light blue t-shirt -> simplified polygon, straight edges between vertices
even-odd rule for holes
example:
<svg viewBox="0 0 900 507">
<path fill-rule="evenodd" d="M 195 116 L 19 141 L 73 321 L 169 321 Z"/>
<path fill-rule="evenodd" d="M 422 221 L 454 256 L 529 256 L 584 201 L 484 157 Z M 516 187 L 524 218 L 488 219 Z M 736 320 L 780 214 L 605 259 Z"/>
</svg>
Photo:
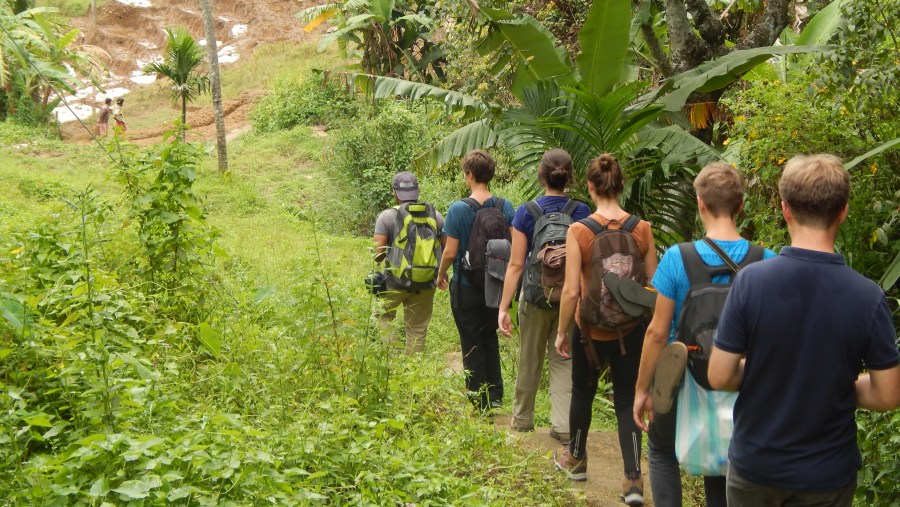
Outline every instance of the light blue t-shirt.
<svg viewBox="0 0 900 507">
<path fill-rule="evenodd" d="M 689 289 L 690 284 L 678 245 L 674 245 L 666 250 L 660 262 L 651 284 L 660 294 L 675 301 L 675 311 L 670 329 L 669 342 L 675 341 L 680 313 Z M 736 264 L 742 262 L 749 249 L 749 241 L 742 239 L 731 241 L 713 240 Z M 726 263 L 702 240 L 698 240 L 693 243 L 704 263 L 710 266 L 721 266 Z M 725 283 L 729 278 L 725 275 L 713 277 L 712 283 Z M 765 248 L 763 259 L 767 259 L 777 256 L 773 251 Z"/>
<path fill-rule="evenodd" d="M 459 241 L 459 247 L 453 263 L 453 281 L 469 285 L 468 281 L 460 277 L 460 269 L 459 265 L 467 249 L 469 237 L 475 218 L 476 211 L 462 200 L 451 203 L 445 219 L 443 234 L 455 238 Z M 514 208 L 509 200 L 504 199 L 502 210 L 508 224 L 511 224 L 514 216 Z M 493 196 L 482 204 L 492 206 L 499 197 Z"/>
</svg>

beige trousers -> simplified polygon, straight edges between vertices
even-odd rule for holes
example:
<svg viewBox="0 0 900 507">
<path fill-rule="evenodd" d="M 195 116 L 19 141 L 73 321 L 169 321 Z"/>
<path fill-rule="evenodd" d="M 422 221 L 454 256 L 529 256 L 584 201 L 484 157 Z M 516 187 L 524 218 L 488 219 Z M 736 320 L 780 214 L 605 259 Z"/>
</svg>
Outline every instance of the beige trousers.
<svg viewBox="0 0 900 507">
<path fill-rule="evenodd" d="M 535 397 L 542 377 L 544 358 L 548 358 L 550 381 L 549 389 L 551 409 L 550 419 L 551 429 L 559 433 L 569 433 L 569 415 L 572 387 L 572 363 L 558 354 L 555 349 L 558 321 L 558 309 L 544 310 L 520 299 L 518 315 L 520 340 L 518 371 L 514 401 L 512 427 L 522 430 L 532 429 L 534 425 Z"/>
<path fill-rule="evenodd" d="M 381 294 L 383 305 L 383 312 L 380 316 L 380 322 L 385 335 L 384 339 L 388 343 L 393 343 L 397 338 L 397 327 L 394 323 L 397 308 L 403 305 L 403 315 L 406 340 L 406 354 L 411 355 L 423 351 L 428 326 L 432 317 L 435 288 L 414 292 L 392 290 Z"/>
</svg>

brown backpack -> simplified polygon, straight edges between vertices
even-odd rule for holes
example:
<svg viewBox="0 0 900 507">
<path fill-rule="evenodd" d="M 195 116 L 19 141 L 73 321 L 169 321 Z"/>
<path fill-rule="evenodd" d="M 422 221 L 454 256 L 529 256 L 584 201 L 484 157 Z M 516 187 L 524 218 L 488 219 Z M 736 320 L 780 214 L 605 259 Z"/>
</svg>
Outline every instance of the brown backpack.
<svg viewBox="0 0 900 507">
<path fill-rule="evenodd" d="M 603 280 L 605 275 L 612 274 L 623 280 L 632 280 L 644 286 L 647 281 L 643 256 L 632 233 L 641 220 L 638 216 L 631 215 L 615 230 L 602 225 L 591 216 L 580 221 L 594 233 L 590 251 L 590 259 L 586 276 L 587 282 L 580 305 L 580 319 L 582 324 L 606 331 L 618 331 L 632 326 L 642 319 L 641 315 L 636 317 L 623 310 Z"/>
</svg>

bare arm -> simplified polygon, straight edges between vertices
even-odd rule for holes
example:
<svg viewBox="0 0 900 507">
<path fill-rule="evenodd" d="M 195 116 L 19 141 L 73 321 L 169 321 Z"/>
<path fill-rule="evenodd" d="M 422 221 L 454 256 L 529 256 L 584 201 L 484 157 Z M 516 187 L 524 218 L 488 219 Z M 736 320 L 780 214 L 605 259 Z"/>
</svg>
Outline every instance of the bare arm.
<svg viewBox="0 0 900 507">
<path fill-rule="evenodd" d="M 556 350 L 562 356 L 568 358 L 570 348 L 568 332 L 572 324 L 576 309 L 576 304 L 581 292 L 580 286 L 581 280 L 581 266 L 582 262 L 580 248 L 571 228 L 567 231 L 566 246 L 566 257 L 565 280 L 561 295 L 557 337 L 555 343 Z"/>
<path fill-rule="evenodd" d="M 445 290 L 449 287 L 449 279 L 447 273 L 455 258 L 458 252 L 459 244 L 459 239 L 450 236 L 446 236 L 445 244 L 438 272 L 437 284 L 440 289 Z"/>
<path fill-rule="evenodd" d="M 648 426 L 646 420 L 647 416 L 652 413 L 652 402 L 651 393 L 655 371 L 659 355 L 668 342 L 672 320 L 675 312 L 675 301 L 658 293 L 657 299 L 652 319 L 647 329 L 643 345 L 633 408 L 633 417 L 637 425 L 644 431 L 648 431 Z"/>
<path fill-rule="evenodd" d="M 655 245 L 655 241 L 651 231 L 649 245 L 646 253 L 643 259 L 648 282 L 652 280 L 658 266 L 658 262 Z"/>
<path fill-rule="evenodd" d="M 884 370 L 872 370 L 865 374 L 860 375 L 855 384 L 857 399 L 857 406 L 864 409 L 879 411 L 888 411 L 900 407 L 900 365 Z"/>
<path fill-rule="evenodd" d="M 714 346 L 711 354 L 708 371 L 708 377 L 710 385 L 713 389 L 725 391 L 738 391 L 743 378 L 744 370 L 744 366 L 743 355 L 724 351 Z"/>
<path fill-rule="evenodd" d="M 382 234 L 375 234 L 373 238 L 373 245 L 375 253 L 375 263 L 381 263 L 385 259 L 386 255 L 387 236 Z"/>
<path fill-rule="evenodd" d="M 506 271 L 501 300 L 499 308 L 498 319 L 499 329 L 506 337 L 511 335 L 512 324 L 509 312 L 511 304 L 513 298 L 526 261 L 527 249 L 527 238 L 524 233 L 512 227 L 512 238 L 510 260 Z"/>
</svg>

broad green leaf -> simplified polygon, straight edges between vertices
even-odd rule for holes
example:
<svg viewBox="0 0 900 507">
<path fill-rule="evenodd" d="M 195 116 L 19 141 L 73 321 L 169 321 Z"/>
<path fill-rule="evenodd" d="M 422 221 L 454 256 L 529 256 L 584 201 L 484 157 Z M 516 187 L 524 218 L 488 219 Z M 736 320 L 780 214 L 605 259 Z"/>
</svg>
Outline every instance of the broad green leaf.
<svg viewBox="0 0 900 507">
<path fill-rule="evenodd" d="M 213 328 L 207 322 L 201 322 L 197 328 L 197 338 L 203 346 L 212 356 L 216 357 L 220 354 L 221 344 L 221 339 L 219 331 Z"/>
<path fill-rule="evenodd" d="M 556 39 L 546 27 L 532 17 L 525 15 L 514 17 L 507 12 L 494 9 L 482 9 L 482 13 L 492 22 L 492 31 L 508 41 L 519 60 L 518 65 L 523 67 L 530 83 L 548 79 L 556 79 L 562 85 L 574 85 L 576 80 L 575 71 L 564 48 L 558 47 Z"/>
<path fill-rule="evenodd" d="M 108 494 L 110 490 L 108 482 L 106 478 L 102 477 L 93 483 L 89 491 L 89 495 L 93 497 L 100 497 L 104 496 Z"/>
<path fill-rule="evenodd" d="M 256 289 L 253 296 L 254 303 L 257 304 L 261 303 L 264 300 L 271 296 L 275 293 L 275 287 L 270 285 L 268 286 L 263 286 Z"/>
<path fill-rule="evenodd" d="M 891 264 L 887 269 L 882 277 L 879 281 L 879 285 L 886 291 L 891 289 L 896 284 L 898 279 L 900 279 L 900 252 L 899 252 Z"/>
<path fill-rule="evenodd" d="M 622 79 L 629 46 L 632 11 L 630 0 L 593 1 L 587 20 L 578 36 L 581 51 L 576 59 L 583 86 L 590 94 L 601 95 L 606 93 Z"/>
<path fill-rule="evenodd" d="M 63 421 L 63 422 L 54 426 L 49 430 L 42 435 L 43 438 L 51 438 L 59 434 L 63 430 L 70 425 L 68 422 Z"/>
<path fill-rule="evenodd" d="M 145 498 L 149 495 L 150 491 L 161 486 L 161 480 L 156 475 L 151 475 L 138 480 L 129 480 L 122 483 L 119 487 L 112 489 L 112 491 L 124 496 L 129 499 L 141 499 Z"/>
<path fill-rule="evenodd" d="M 395 0 L 371 0 L 371 11 L 377 18 L 379 22 L 384 23 L 392 18 L 392 13 L 395 4 Z"/>
<path fill-rule="evenodd" d="M 150 379 L 153 377 L 151 370 L 149 369 L 137 359 L 132 356 L 128 354 L 122 353 L 117 353 L 117 356 L 121 359 L 126 363 L 132 366 L 140 377 L 145 380 Z"/>
<path fill-rule="evenodd" d="M 877 155 L 894 147 L 900 144 L 900 138 L 897 138 L 890 141 L 888 141 L 877 147 L 855 158 L 849 162 L 844 164 L 844 166 L 848 171 L 869 157 Z"/>
<path fill-rule="evenodd" d="M 330 12 L 334 14 L 339 13 L 342 6 L 342 3 L 327 3 L 329 4 L 317 5 L 304 9 L 294 15 L 294 17 L 302 23 L 311 23 L 322 14 Z"/>
<path fill-rule="evenodd" d="M 461 109 L 470 108 L 474 111 L 480 111 L 486 108 L 483 102 L 477 99 L 458 92 L 433 86 L 401 79 L 367 74 L 351 74 L 347 76 L 359 89 L 367 93 L 373 94 L 374 98 L 378 99 L 402 97 L 416 100 L 425 98 L 441 102 L 455 109 Z"/>
<path fill-rule="evenodd" d="M 23 330 L 27 318 L 26 307 L 20 303 L 16 297 L 9 293 L 0 293 L 0 313 L 6 320 L 14 330 L 19 332 Z"/>
<path fill-rule="evenodd" d="M 672 77 L 673 88 L 671 92 L 660 100 L 669 111 L 677 111 L 683 108 L 691 94 L 695 92 L 707 92 L 717 90 L 725 87 L 742 77 L 746 72 L 775 55 L 781 55 L 830 51 L 831 46 L 769 46 L 760 48 L 734 51 L 715 60 L 707 62 L 693 69 Z"/>
<path fill-rule="evenodd" d="M 49 416 L 45 414 L 40 414 L 33 417 L 24 418 L 23 420 L 30 426 L 43 427 L 51 428 L 53 424 L 50 420 Z"/>
<path fill-rule="evenodd" d="M 810 19 L 803 31 L 798 38 L 796 42 L 797 45 L 820 45 L 825 44 L 829 41 L 836 31 L 841 21 L 841 10 L 844 0 L 834 0 L 827 6 L 818 12 L 814 17 Z"/>
<path fill-rule="evenodd" d="M 497 133 L 488 119 L 478 119 L 458 129 L 445 137 L 433 146 L 416 161 L 418 165 L 427 160 L 432 167 L 441 167 L 457 157 L 461 157 L 473 149 L 487 149 L 497 145 Z"/>
</svg>

